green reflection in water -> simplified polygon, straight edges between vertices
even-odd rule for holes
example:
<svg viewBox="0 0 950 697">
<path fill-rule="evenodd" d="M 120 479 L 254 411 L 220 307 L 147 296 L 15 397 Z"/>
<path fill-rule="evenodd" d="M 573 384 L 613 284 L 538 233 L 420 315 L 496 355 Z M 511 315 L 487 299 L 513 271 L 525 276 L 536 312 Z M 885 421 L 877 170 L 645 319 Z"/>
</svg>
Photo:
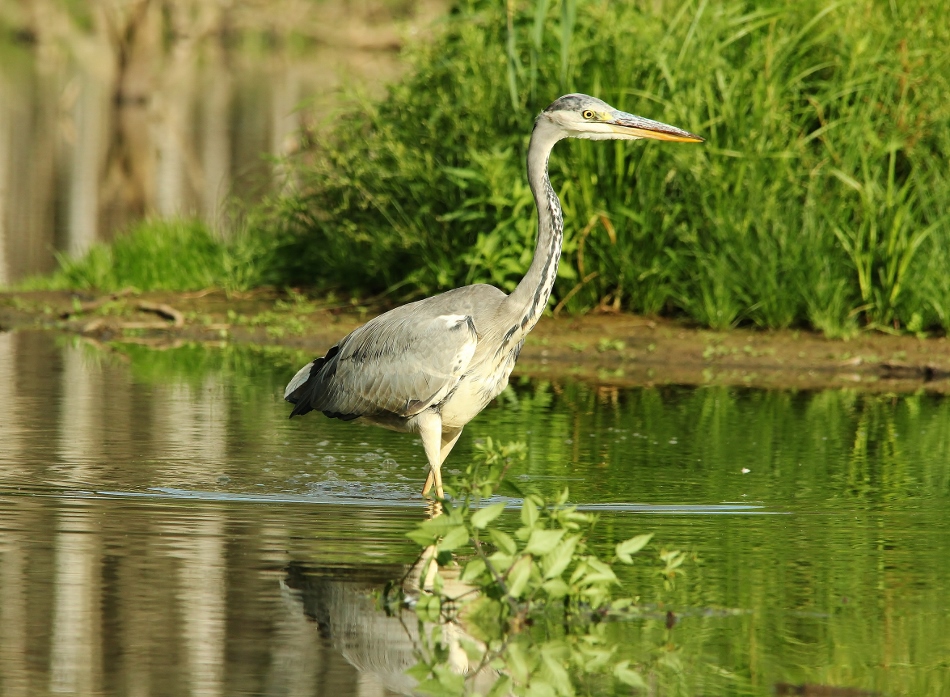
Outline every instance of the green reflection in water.
<svg viewBox="0 0 950 697">
<path fill-rule="evenodd" d="M 606 547 L 640 532 L 655 532 L 654 546 L 689 550 L 695 559 L 671 592 L 656 583 L 655 564 L 644 564 L 626 572 L 621 580 L 654 614 L 641 621 L 609 625 L 608 633 L 638 656 L 653 656 L 663 694 L 774 694 L 778 684 L 847 686 L 894 695 L 941 695 L 950 689 L 950 602 L 950 528 L 945 511 L 950 500 L 950 402 L 927 394 L 883 396 L 838 389 L 815 393 L 706 388 L 659 387 L 623 390 L 555 382 L 521 382 L 469 426 L 445 468 L 450 471 L 471 456 L 474 439 L 526 440 L 530 451 L 524 469 L 511 475 L 549 495 L 567 484 L 577 504 L 644 503 L 646 510 L 603 510 L 595 542 Z M 160 474 L 114 474 L 113 488 L 142 491 L 153 486 L 178 487 L 225 495 L 253 492 L 309 496 L 354 512 L 320 517 L 320 532 L 311 529 L 308 515 L 295 514 L 290 526 L 298 537 L 324 535 L 353 542 L 299 551 L 301 563 L 330 568 L 410 561 L 411 550 L 397 541 L 412 516 L 381 524 L 391 545 L 365 543 L 374 536 L 336 534 L 379 518 L 353 500 L 404 502 L 416 494 L 422 481 L 423 453 L 413 438 L 317 418 L 289 420 L 279 393 L 301 358 L 277 351 L 233 347 L 211 350 L 191 346 L 160 352 L 123 345 L 134 394 L 153 398 L 190 384 L 192 398 L 211 382 L 221 387 L 220 410 L 207 418 L 224 422 L 226 453 L 205 478 L 168 467 Z M 651 506 L 666 504 L 718 505 L 728 502 L 748 503 L 774 515 L 650 514 Z M 667 610 L 674 611 L 676 626 L 667 630 Z"/>
</svg>

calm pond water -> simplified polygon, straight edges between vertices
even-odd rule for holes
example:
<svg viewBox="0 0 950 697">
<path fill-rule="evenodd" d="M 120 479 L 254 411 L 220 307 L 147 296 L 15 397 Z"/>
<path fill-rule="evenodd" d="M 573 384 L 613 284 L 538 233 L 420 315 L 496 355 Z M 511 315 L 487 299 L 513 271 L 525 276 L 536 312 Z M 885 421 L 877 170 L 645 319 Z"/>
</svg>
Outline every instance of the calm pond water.
<svg viewBox="0 0 950 697">
<path fill-rule="evenodd" d="M 76 694 L 139 695 L 382 695 L 407 687 L 401 671 L 412 662 L 411 646 L 400 624 L 377 611 L 369 591 L 400 575 L 417 551 L 403 534 L 426 515 L 419 495 L 424 457 L 414 438 L 319 418 L 290 419 L 279 392 L 303 357 L 271 349 L 182 347 L 159 351 L 131 345 L 106 348 L 63 337 L 27 332 L 0 335 L 0 695 Z M 811 393 L 667 387 L 619 390 L 568 382 L 532 382 L 517 385 L 469 426 L 445 469 L 467 461 L 476 439 L 525 440 L 529 461 L 511 476 L 548 493 L 570 485 L 571 500 L 601 511 L 598 543 L 608 544 L 642 532 L 655 532 L 654 542 L 622 581 L 652 612 L 610 628 L 646 675 L 654 693 L 666 695 L 943 695 L 950 691 L 950 427 L 950 401 L 925 395 L 869 396 L 845 390 Z M 671 590 L 660 584 L 658 553 L 664 548 L 690 551 L 685 574 Z M 679 619 L 671 630 L 665 624 L 667 608 Z"/>
</svg>

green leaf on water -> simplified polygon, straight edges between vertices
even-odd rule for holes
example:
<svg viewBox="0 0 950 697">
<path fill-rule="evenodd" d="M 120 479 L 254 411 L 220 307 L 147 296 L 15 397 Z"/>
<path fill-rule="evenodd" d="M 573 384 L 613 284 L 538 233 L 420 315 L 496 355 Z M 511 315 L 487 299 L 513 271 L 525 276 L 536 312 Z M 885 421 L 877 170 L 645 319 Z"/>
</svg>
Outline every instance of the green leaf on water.
<svg viewBox="0 0 950 697">
<path fill-rule="evenodd" d="M 600 608 L 609 598 L 609 594 L 606 588 L 606 584 L 601 583 L 587 587 L 580 594 L 587 602 L 591 607 Z"/>
<path fill-rule="evenodd" d="M 534 529 L 531 534 L 524 552 L 531 555 L 540 556 L 550 553 L 563 537 L 566 531 L 562 529 L 560 530 L 542 530 Z"/>
<path fill-rule="evenodd" d="M 555 600 L 562 598 L 570 593 L 570 588 L 561 578 L 555 578 L 545 582 L 542 587 L 550 599 Z"/>
<path fill-rule="evenodd" d="M 533 564 L 533 560 L 529 556 L 524 556 L 515 563 L 508 574 L 508 593 L 511 597 L 518 598 L 521 596 L 530 577 Z"/>
<path fill-rule="evenodd" d="M 459 579 L 464 582 L 469 582 L 473 581 L 483 574 L 486 570 L 486 565 L 483 559 L 475 558 L 467 563 Z"/>
<path fill-rule="evenodd" d="M 508 555 L 501 552 L 496 552 L 487 558 L 489 560 L 494 571 L 500 574 L 506 573 L 515 561 L 516 557 L 512 555 Z"/>
<path fill-rule="evenodd" d="M 418 599 L 415 608 L 415 610 L 418 618 L 423 621 L 436 622 L 440 619 L 441 603 L 439 596 L 422 594 Z"/>
<path fill-rule="evenodd" d="M 573 584 L 579 581 L 584 575 L 588 569 L 588 565 L 586 559 L 579 562 L 571 576 L 569 583 Z"/>
<path fill-rule="evenodd" d="M 498 493 L 506 494 L 514 497 L 523 499 L 525 495 L 522 489 L 507 478 L 501 481 L 499 488 Z"/>
<path fill-rule="evenodd" d="M 438 546 L 439 551 L 453 550 L 465 544 L 469 541 L 469 532 L 465 525 L 459 525 L 449 530 L 442 540 L 439 541 Z"/>
<path fill-rule="evenodd" d="M 464 623 L 467 631 L 473 638 L 487 643 L 500 638 L 504 630 L 502 619 L 502 607 L 499 601 L 485 596 L 481 596 L 467 605 L 464 611 Z"/>
<path fill-rule="evenodd" d="M 454 511 L 452 515 L 439 515 L 420 524 L 414 529 L 406 533 L 406 536 L 422 546 L 427 546 L 435 543 L 438 538 L 444 536 L 452 529 L 460 524 L 462 520 Z"/>
<path fill-rule="evenodd" d="M 584 581 L 589 584 L 600 582 L 617 583 L 618 579 L 610 566 L 596 558 L 590 557 L 586 561 L 591 570 L 584 577 Z"/>
<path fill-rule="evenodd" d="M 531 496 L 524 499 L 521 514 L 521 520 L 523 525 L 530 528 L 537 522 L 539 515 L 537 505 Z"/>
<path fill-rule="evenodd" d="M 580 651 L 586 659 L 582 666 L 586 672 L 592 672 L 601 670 L 610 660 L 616 651 L 598 647 L 585 647 Z"/>
<path fill-rule="evenodd" d="M 484 529 L 490 523 L 500 516 L 506 505 L 505 503 L 496 503 L 481 509 L 472 514 L 471 518 L 471 522 L 474 527 L 478 529 Z"/>
<path fill-rule="evenodd" d="M 555 697 L 557 693 L 553 685 L 542 679 L 535 677 L 531 679 L 531 680 L 525 693 L 526 697 Z"/>
<path fill-rule="evenodd" d="M 625 597 L 626 598 L 620 598 L 616 600 L 611 603 L 611 610 L 615 612 L 621 612 L 631 607 L 633 603 L 633 599 Z"/>
<path fill-rule="evenodd" d="M 512 691 L 512 687 L 513 687 L 511 678 L 507 676 L 501 676 L 494 684 L 485 697 L 507 697 Z"/>
<path fill-rule="evenodd" d="M 629 668 L 629 661 L 625 660 L 615 666 L 614 671 L 614 676 L 622 682 L 630 686 L 641 689 L 646 689 L 647 686 L 643 679 L 637 671 Z"/>
<path fill-rule="evenodd" d="M 542 567 L 544 570 L 544 579 L 551 579 L 561 575 L 569 565 L 572 560 L 579 538 L 577 535 L 572 535 L 560 541 L 542 560 Z"/>
<path fill-rule="evenodd" d="M 489 536 L 494 545 L 501 551 L 509 555 L 515 554 L 517 550 L 517 544 L 511 536 L 499 530 L 491 529 L 489 532 Z"/>
<path fill-rule="evenodd" d="M 525 654 L 522 642 L 514 641 L 508 645 L 505 658 L 510 675 L 517 683 L 524 684 L 528 682 L 531 675 L 531 670 L 527 656 Z"/>
<path fill-rule="evenodd" d="M 567 646 L 561 641 L 547 643 L 541 647 L 542 663 L 552 683 L 563 696 L 573 694 L 570 677 L 564 667 L 570 657 L 570 652 Z"/>
<path fill-rule="evenodd" d="M 623 562 L 630 565 L 633 561 L 631 556 L 641 550 L 652 539 L 653 533 L 639 535 L 616 544 L 616 556 Z"/>
<path fill-rule="evenodd" d="M 437 540 L 438 536 L 430 531 L 418 527 L 406 533 L 406 537 L 423 547 L 429 546 Z"/>
<path fill-rule="evenodd" d="M 464 562 L 459 579 L 477 589 L 453 600 L 437 582 L 430 593 L 423 593 L 415 607 L 423 640 L 426 656 L 412 672 L 418 683 L 417 693 L 434 696 L 460 694 L 472 687 L 448 667 L 449 647 L 442 634 L 443 608 L 451 609 L 465 627 L 468 638 L 459 641 L 471 665 L 484 664 L 497 672 L 481 688 L 491 697 L 515 694 L 551 697 L 573 697 L 583 674 L 596 674 L 629 686 L 624 691 L 645 686 L 642 676 L 626 661 L 618 663 L 617 646 L 605 635 L 605 627 L 595 621 L 581 637 L 568 630 L 565 637 L 544 642 L 540 630 L 521 631 L 522 627 L 537 626 L 538 612 L 547 607 L 557 607 L 570 615 L 585 607 L 595 612 L 608 607 L 619 616 L 636 601 L 631 598 L 612 599 L 613 585 L 619 583 L 613 567 L 617 561 L 627 563 L 653 539 L 649 533 L 616 543 L 612 562 L 601 561 L 588 539 L 597 516 L 583 513 L 568 505 L 566 490 L 552 500 L 531 493 L 524 497 L 520 513 L 521 526 L 512 534 L 496 529 L 493 525 L 507 508 L 502 502 L 470 509 L 486 496 L 497 493 L 498 482 L 486 476 L 459 487 L 456 504 L 445 503 L 443 515 L 417 526 L 408 536 L 423 545 L 435 547 L 441 567 L 451 562 L 452 550 L 479 539 L 491 545 L 476 545 L 477 554 Z M 662 552 L 667 577 L 677 574 L 685 556 L 682 552 Z"/>
</svg>

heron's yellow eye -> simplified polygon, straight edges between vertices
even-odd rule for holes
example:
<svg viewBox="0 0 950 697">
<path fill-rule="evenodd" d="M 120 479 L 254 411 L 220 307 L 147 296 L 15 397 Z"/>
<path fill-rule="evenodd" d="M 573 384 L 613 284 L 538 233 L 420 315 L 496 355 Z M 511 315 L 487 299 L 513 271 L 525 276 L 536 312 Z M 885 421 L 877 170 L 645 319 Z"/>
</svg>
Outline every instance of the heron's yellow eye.
<svg viewBox="0 0 950 697">
<path fill-rule="evenodd" d="M 589 120 L 594 118 L 594 112 L 591 110 L 587 109 L 582 112 L 583 119 L 584 118 Z"/>
</svg>

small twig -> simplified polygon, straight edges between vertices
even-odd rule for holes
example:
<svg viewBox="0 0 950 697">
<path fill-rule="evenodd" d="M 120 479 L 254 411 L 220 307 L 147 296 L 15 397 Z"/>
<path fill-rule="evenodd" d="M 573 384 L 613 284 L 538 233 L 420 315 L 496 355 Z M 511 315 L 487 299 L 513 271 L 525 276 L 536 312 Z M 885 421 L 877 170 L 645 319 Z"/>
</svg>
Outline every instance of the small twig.
<svg viewBox="0 0 950 697">
<path fill-rule="evenodd" d="M 172 321 L 175 327 L 180 327 L 184 326 L 184 316 L 181 312 L 167 304 L 161 303 L 154 303 L 146 301 L 138 301 L 136 308 L 146 312 L 152 312 Z"/>
<path fill-rule="evenodd" d="M 115 331 L 136 330 L 164 330 L 169 327 L 168 323 L 159 321 L 147 322 L 117 321 L 109 320 L 105 318 L 99 317 L 85 324 L 80 331 L 84 334 L 90 334 L 105 330 Z"/>
<path fill-rule="evenodd" d="M 485 650 L 479 663 L 475 670 L 470 677 L 473 683 L 476 678 L 488 665 L 496 656 L 501 656 L 508 645 L 507 640 L 497 652 L 492 651 L 487 643 L 485 645 Z"/>
<path fill-rule="evenodd" d="M 473 537 L 472 540 L 477 552 L 484 562 L 487 568 L 506 597 L 508 593 L 506 584 L 504 580 L 494 568 L 490 561 L 481 548 L 481 544 L 477 537 Z"/>
<path fill-rule="evenodd" d="M 185 299 L 199 299 L 211 294 L 221 289 L 215 288 L 207 288 L 202 290 L 189 293 L 184 293 L 180 296 Z"/>
<path fill-rule="evenodd" d="M 94 300 L 82 303 L 76 308 L 65 311 L 60 314 L 60 319 L 67 319 L 76 314 L 84 313 L 92 311 L 108 303 L 132 294 L 136 291 L 133 288 L 129 287 Z"/>
<path fill-rule="evenodd" d="M 554 317 L 558 317 L 565 304 L 591 280 L 599 275 L 596 271 L 587 275 L 568 292 L 556 305 L 552 313 Z"/>
<path fill-rule="evenodd" d="M 89 334 L 97 331 L 102 328 L 105 324 L 105 319 L 100 317 L 89 322 L 84 325 L 80 331 L 84 334 Z"/>
<path fill-rule="evenodd" d="M 925 382 L 946 378 L 950 373 L 949 371 L 933 363 L 925 364 L 915 364 L 903 363 L 895 361 L 885 361 L 878 366 L 880 370 L 886 378 L 922 379 Z"/>
</svg>

